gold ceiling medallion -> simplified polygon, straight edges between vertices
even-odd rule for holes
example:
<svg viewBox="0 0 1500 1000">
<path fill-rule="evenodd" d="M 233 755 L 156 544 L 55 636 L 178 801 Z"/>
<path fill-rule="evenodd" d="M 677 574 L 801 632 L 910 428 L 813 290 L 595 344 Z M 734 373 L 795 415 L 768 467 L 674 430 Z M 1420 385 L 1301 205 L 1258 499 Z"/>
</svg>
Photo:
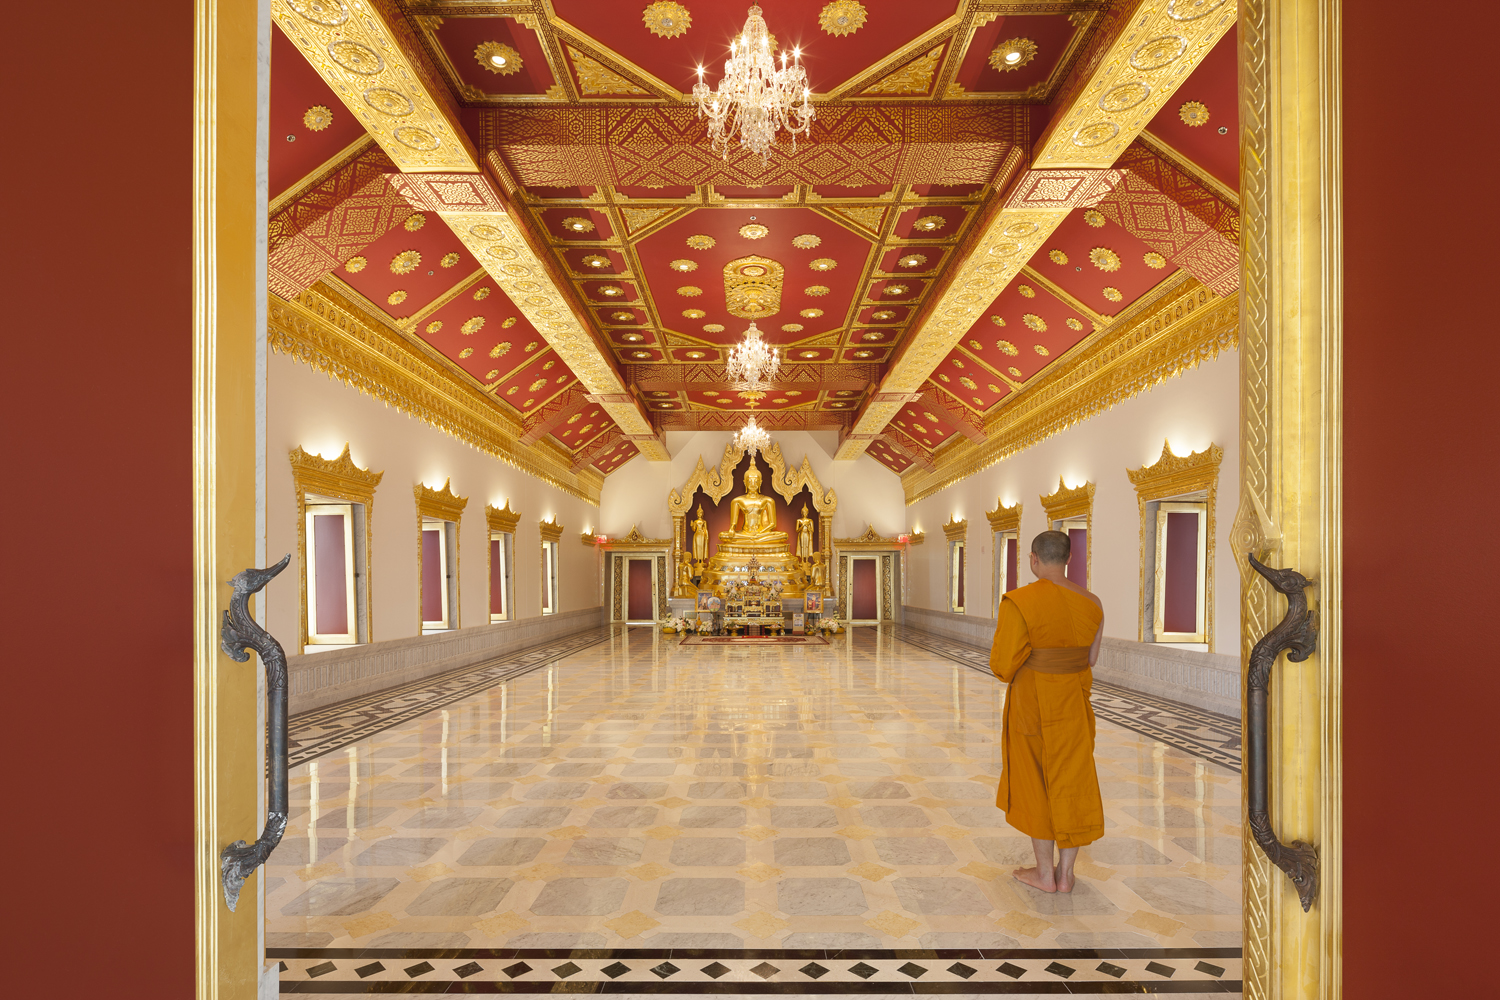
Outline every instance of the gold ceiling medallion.
<svg viewBox="0 0 1500 1000">
<path fill-rule="evenodd" d="M 1099 228 L 1105 225 L 1106 220 L 1103 214 L 1095 209 L 1088 209 L 1083 214 L 1084 221 L 1090 226 L 1095 228 Z"/>
<path fill-rule="evenodd" d="M 1022 37 L 1005 40 L 991 52 L 988 59 L 989 65 L 997 71 L 1004 72 L 1018 69 L 1030 63 L 1037 56 L 1038 48 L 1033 40 Z"/>
<path fill-rule="evenodd" d="M 332 111 L 324 105 L 316 105 L 307 109 L 302 118 L 304 126 L 313 132 L 320 132 L 326 129 L 332 122 Z"/>
<path fill-rule="evenodd" d="M 459 262 L 461 258 L 457 252 L 450 252 L 442 257 L 439 262 L 440 267 L 449 268 L 456 266 Z"/>
<path fill-rule="evenodd" d="M 474 316 L 464 322 L 460 329 L 461 334 L 466 335 L 473 335 L 483 328 L 487 321 L 485 316 Z"/>
<path fill-rule="evenodd" d="M 645 8 L 642 15 L 645 26 L 652 34 L 665 38 L 675 38 L 685 33 L 691 26 L 691 14 L 684 6 L 669 0 L 657 0 Z"/>
<path fill-rule="evenodd" d="M 1097 247 L 1090 250 L 1089 257 L 1091 263 L 1102 271 L 1111 272 L 1119 270 L 1121 265 L 1120 257 L 1116 252 L 1108 248 Z"/>
<path fill-rule="evenodd" d="M 610 262 L 609 258 L 598 255 L 589 255 L 582 258 L 583 265 L 588 267 L 599 268 L 609 266 Z"/>
<path fill-rule="evenodd" d="M 857 0 L 835 0 L 823 8 L 819 16 L 820 27 L 827 33 L 837 36 L 846 36 L 854 33 L 864 25 L 867 19 L 867 9 Z"/>
<path fill-rule="evenodd" d="M 773 315 L 779 311 L 784 272 L 781 264 L 766 257 L 749 256 L 730 261 L 723 270 L 727 309 L 730 315 L 751 320 Z"/>
<path fill-rule="evenodd" d="M 346 270 L 350 273 L 357 273 L 363 270 L 367 266 L 368 262 L 364 256 L 357 255 L 349 259 L 344 265 Z"/>
<path fill-rule="evenodd" d="M 561 222 L 562 227 L 572 232 L 591 232 L 596 228 L 594 223 L 589 219 L 578 217 L 566 217 Z"/>
<path fill-rule="evenodd" d="M 817 271 L 828 271 L 833 269 L 837 266 L 837 262 L 833 259 L 829 258 L 818 258 L 810 262 L 810 268 Z"/>
<path fill-rule="evenodd" d="M 594 59 L 587 56 L 570 46 L 566 46 L 573 63 L 580 90 L 587 96 L 602 94 L 615 95 L 637 95 L 646 96 L 648 92 L 632 83 Z"/>
<path fill-rule="evenodd" d="M 682 314 L 684 318 L 693 319 L 703 319 L 707 313 L 703 310 L 695 308 L 683 310 Z M 635 340 L 640 338 L 632 337 L 630 339 Z M 617 319 L 621 314 L 616 314 Z"/>
<path fill-rule="evenodd" d="M 1143 262 L 1149 267 L 1156 269 L 1161 269 L 1165 267 L 1167 262 L 1165 257 L 1159 253 L 1153 251 L 1145 253 L 1143 257 Z"/>
<path fill-rule="evenodd" d="M 862 90 L 860 96 L 891 95 L 926 95 L 930 88 L 945 46 L 941 44 Z"/>
<path fill-rule="evenodd" d="M 413 272 L 421 262 L 422 256 L 420 252 L 414 249 L 404 251 L 394 256 L 389 266 L 390 271 L 395 274 L 402 275 Z"/>
<path fill-rule="evenodd" d="M 941 229 L 945 226 L 947 222 L 946 218 L 940 215 L 931 215 L 918 218 L 913 225 L 913 229 L 925 232 L 933 232 Z"/>
<path fill-rule="evenodd" d="M 1031 286 L 1024 284 L 1020 284 L 1018 287 L 1018 291 L 1021 296 L 1027 298 L 1034 298 L 1036 293 Z"/>
<path fill-rule="evenodd" d="M 797 323 L 789 323 L 787 324 L 783 324 L 780 328 L 782 332 L 796 333 L 801 332 L 804 328 L 803 324 Z"/>
<path fill-rule="evenodd" d="M 466 347 L 459 352 L 459 356 L 461 359 L 465 359 L 473 355 L 474 351 L 473 347 Z"/>
<path fill-rule="evenodd" d="M 512 346 L 511 342 L 500 342 L 490 349 L 489 354 L 490 358 L 498 358 L 509 352 Z"/>
<path fill-rule="evenodd" d="M 990 318 L 992 323 L 997 326 L 1002 327 L 1007 325 L 1006 321 L 1003 317 L 996 315 L 992 315 Z"/>
<path fill-rule="evenodd" d="M 1023 321 L 1027 327 L 1036 332 L 1045 332 L 1047 329 L 1047 324 L 1045 320 L 1037 314 L 1031 313 L 1027 313 L 1022 316 Z"/>
<path fill-rule="evenodd" d="M 716 240 L 712 237 L 705 235 L 699 234 L 688 237 L 685 242 L 689 248 L 697 250 L 704 250 L 712 248 L 716 244 Z"/>
<path fill-rule="evenodd" d="M 1034 352 L 1039 356 L 1046 357 L 1050 355 L 1049 349 L 1045 346 L 1040 344 L 1033 345 Z"/>
<path fill-rule="evenodd" d="M 1017 367 L 1009 367 L 1008 371 L 1010 375 L 1016 378 L 1024 378 L 1023 374 Z"/>
<path fill-rule="evenodd" d="M 718 333 L 723 332 L 725 328 L 722 324 L 711 323 L 709 324 L 705 324 L 702 328 L 704 332 L 711 333 Z M 695 356 L 691 351 L 688 356 Z"/>
<path fill-rule="evenodd" d="M 474 61 L 497 76 L 509 76 L 520 71 L 520 53 L 503 42 L 480 42 L 474 50 Z"/>
<path fill-rule="evenodd" d="M 909 268 L 919 267 L 923 265 L 927 262 L 927 258 L 923 255 L 919 254 L 912 254 L 901 257 L 898 261 L 898 266 Z"/>
<path fill-rule="evenodd" d="M 1105 286 L 1102 291 L 1105 298 L 1113 302 L 1122 302 L 1123 296 L 1120 290 L 1112 286 Z"/>
<path fill-rule="evenodd" d="M 1208 122 L 1210 116 L 1207 107 L 1199 101 L 1187 101 L 1179 109 L 1179 117 L 1187 125 L 1193 127 L 1204 125 Z"/>
<path fill-rule="evenodd" d="M 491 289 L 487 287 L 481 287 L 473 293 L 472 298 L 476 301 L 480 301 L 488 297 L 491 293 Z M 510 317 L 503 325 L 508 326 L 513 325 L 514 317 Z"/>
<path fill-rule="evenodd" d="M 425 331 L 429 334 L 434 334 L 440 331 L 444 325 L 442 320 L 434 320 L 425 326 Z"/>
<path fill-rule="evenodd" d="M 1077 331 L 1082 330 L 1083 326 L 1082 322 L 1078 318 L 1070 317 L 1065 320 L 1065 325 L 1070 329 Z"/>
<path fill-rule="evenodd" d="M 769 230 L 766 226 L 756 223 L 750 223 L 740 228 L 739 233 L 743 238 L 750 239 L 760 239 L 768 235 Z"/>
<path fill-rule="evenodd" d="M 805 318 L 816 318 L 824 315 L 824 310 L 814 307 L 800 310 L 800 315 Z"/>
<path fill-rule="evenodd" d="M 820 245 L 822 241 L 821 237 L 814 234 L 802 234 L 793 238 L 792 245 L 798 249 L 813 249 Z"/>
<path fill-rule="evenodd" d="M 820 285 L 814 285 L 807 287 L 804 291 L 805 294 L 810 296 L 817 297 L 825 296 L 829 294 L 830 290 L 828 286 Z"/>
<path fill-rule="evenodd" d="M 702 294 L 701 287 L 690 285 L 681 286 L 676 289 L 677 294 L 687 297 L 695 297 Z"/>
<path fill-rule="evenodd" d="M 1070 261 L 1067 253 L 1059 249 L 1054 249 L 1049 252 L 1049 259 L 1060 265 L 1065 265 Z"/>
<path fill-rule="evenodd" d="M 409 232 L 415 232 L 423 228 L 426 222 L 426 216 L 419 212 L 411 214 L 407 217 L 403 224 L 404 229 Z"/>
<path fill-rule="evenodd" d="M 618 286 L 607 285 L 605 286 L 600 286 L 597 290 L 599 294 L 612 297 L 619 296 L 624 294 L 624 290 Z"/>
<path fill-rule="evenodd" d="M 895 311 L 886 309 L 878 310 L 871 314 L 872 319 L 881 321 L 893 319 L 897 316 Z"/>
<path fill-rule="evenodd" d="M 699 265 L 695 261 L 687 259 L 676 259 L 670 262 L 668 266 L 677 271 L 684 272 L 689 272 L 697 269 Z"/>
<path fill-rule="evenodd" d="M 398 305 L 406 300 L 408 293 L 404 290 L 397 290 L 390 293 L 387 299 L 388 304 L 394 305 Z"/>
</svg>

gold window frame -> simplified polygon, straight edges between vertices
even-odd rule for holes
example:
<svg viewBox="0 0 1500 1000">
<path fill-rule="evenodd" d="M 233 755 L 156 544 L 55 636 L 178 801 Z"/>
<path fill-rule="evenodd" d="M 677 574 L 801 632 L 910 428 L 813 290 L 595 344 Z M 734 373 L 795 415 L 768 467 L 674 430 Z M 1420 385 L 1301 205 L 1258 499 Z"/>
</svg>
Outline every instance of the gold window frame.
<svg viewBox="0 0 1500 1000">
<path fill-rule="evenodd" d="M 375 492 L 384 474 L 360 468 L 351 459 L 350 446 L 347 442 L 339 456 L 331 460 L 307 452 L 300 445 L 289 453 L 297 513 L 297 558 L 299 569 L 299 623 L 298 650 L 310 644 L 308 575 L 307 571 L 308 533 L 307 506 L 312 503 L 332 501 L 362 505 L 364 509 L 363 527 L 364 581 L 355 580 L 356 618 L 356 637 L 359 619 L 365 622 L 365 632 L 361 642 L 373 642 L 375 637 L 372 597 L 373 585 L 373 505 Z M 309 500 L 310 495 L 321 499 Z"/>
<path fill-rule="evenodd" d="M 434 490 L 418 482 L 413 488 L 417 517 L 416 553 L 417 559 L 417 598 L 416 606 L 418 634 L 439 630 L 458 630 L 461 626 L 461 580 L 460 567 L 461 519 L 468 500 L 453 493 L 451 489 L 451 479 L 446 479 L 442 490 Z M 452 525 L 453 538 L 452 555 L 452 586 L 448 585 L 447 526 L 442 529 L 444 563 L 441 575 L 444 590 L 443 605 L 448 623 L 440 626 L 429 625 L 422 617 L 423 535 L 427 523 L 435 521 Z"/>
<path fill-rule="evenodd" d="M 1213 589 L 1208 584 L 1208 505 L 1206 501 L 1161 501 L 1156 512 L 1156 538 L 1154 571 L 1153 636 L 1156 643 L 1206 643 L 1208 614 L 1207 595 L 1211 595 Z M 1195 513 L 1199 519 L 1197 549 L 1195 556 L 1197 567 L 1195 590 L 1196 610 L 1196 632 L 1169 632 L 1164 629 L 1164 606 L 1167 578 L 1166 555 L 1168 517 L 1169 513 Z"/>
<path fill-rule="evenodd" d="M 304 504 L 304 531 L 308 540 L 302 570 L 305 580 L 307 597 L 308 633 L 306 645 L 354 645 L 359 643 L 358 592 L 354 548 L 354 504 L 346 502 L 324 502 L 309 498 Z M 316 618 L 314 611 L 317 605 L 316 543 L 313 519 L 324 514 L 331 509 L 336 510 L 343 519 L 345 577 L 346 581 L 346 620 L 350 627 L 346 633 L 322 633 L 315 630 Z"/>
<path fill-rule="evenodd" d="M 554 513 L 551 521 L 539 521 L 540 543 L 539 555 L 541 583 L 538 593 L 541 614 L 550 615 L 558 613 L 560 600 L 560 568 L 557 563 L 560 553 L 560 539 L 565 527 L 558 522 Z M 551 573 L 548 572 L 550 554 Z"/>
<path fill-rule="evenodd" d="M 1039 497 L 1047 518 L 1048 530 L 1067 530 L 1059 525 L 1082 522 L 1087 535 L 1085 556 L 1087 580 L 1092 581 L 1094 566 L 1092 555 L 1094 536 L 1092 518 L 1096 485 L 1091 481 L 1087 481 L 1080 487 L 1068 488 L 1060 475 L 1057 491 L 1049 495 Z"/>
<path fill-rule="evenodd" d="M 487 559 L 487 607 L 493 608 L 493 595 L 489 592 L 493 579 L 493 550 L 489 542 L 499 540 L 505 565 L 502 576 L 504 614 L 497 616 L 491 611 L 486 612 L 490 624 L 517 619 L 514 608 L 514 577 L 515 533 L 521 514 L 510 509 L 508 497 L 503 507 L 496 507 L 487 503 L 485 510 L 488 532 L 486 549 Z"/>
<path fill-rule="evenodd" d="M 985 513 L 992 532 L 994 575 L 992 590 L 992 617 L 997 618 L 1000 604 L 1004 593 L 1005 568 L 1003 564 L 1005 539 L 1014 538 L 1017 543 L 1017 561 L 1021 557 L 1020 538 L 1020 525 L 1024 506 L 1019 501 L 1007 508 L 997 496 L 997 509 Z M 1020 586 L 1020 571 L 1017 567 L 1017 581 Z"/>
<path fill-rule="evenodd" d="M 1177 642 L 1197 641 L 1207 643 L 1209 651 L 1214 651 L 1214 565 L 1216 553 L 1217 486 L 1224 448 L 1212 443 L 1201 451 L 1180 457 L 1173 452 L 1169 442 L 1164 441 L 1160 457 L 1151 465 L 1125 470 L 1137 493 L 1139 517 L 1139 578 L 1138 639 L 1145 642 L 1146 601 L 1147 587 L 1157 585 L 1146 578 L 1146 544 L 1150 504 L 1170 500 L 1201 501 L 1208 505 L 1201 540 L 1207 547 L 1204 555 L 1203 640 L 1178 639 L 1170 640 Z M 1160 634 L 1160 606 L 1158 598 L 1154 603 L 1153 626 L 1155 633 Z M 1156 542 L 1158 550 L 1163 543 L 1159 536 Z"/>
<path fill-rule="evenodd" d="M 955 514 L 951 520 L 942 526 L 948 543 L 948 562 L 946 575 L 948 583 L 948 609 L 950 613 L 965 614 L 964 608 L 958 605 L 959 580 L 962 575 L 965 585 L 963 589 L 967 598 L 966 582 L 968 563 L 966 550 L 967 520 L 959 520 Z M 959 570 L 960 552 L 963 552 L 962 561 L 964 569 Z"/>
</svg>

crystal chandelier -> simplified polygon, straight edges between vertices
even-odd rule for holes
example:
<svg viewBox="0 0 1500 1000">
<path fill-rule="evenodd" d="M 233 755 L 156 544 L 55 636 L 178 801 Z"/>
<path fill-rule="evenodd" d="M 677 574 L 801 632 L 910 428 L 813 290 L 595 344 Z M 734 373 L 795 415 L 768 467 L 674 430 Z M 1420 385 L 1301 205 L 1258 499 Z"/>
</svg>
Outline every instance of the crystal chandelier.
<svg viewBox="0 0 1500 1000">
<path fill-rule="evenodd" d="M 734 448 L 754 454 L 767 447 L 770 442 L 770 436 L 766 430 L 758 426 L 753 414 L 745 426 L 738 431 L 733 439 Z"/>
<path fill-rule="evenodd" d="M 717 91 L 711 93 L 703 79 L 703 67 L 698 67 L 698 80 L 692 92 L 701 116 L 708 116 L 708 134 L 713 148 L 727 159 L 731 141 L 738 132 L 740 145 L 760 157 L 765 165 L 778 130 L 785 130 L 791 137 L 794 152 L 797 135 L 807 133 L 815 116 L 805 73 L 800 64 L 800 49 L 793 49 L 791 65 L 784 50 L 780 53 L 781 67 L 777 69 L 769 33 L 759 6 L 751 6 L 742 34 L 734 40 Z"/>
<path fill-rule="evenodd" d="M 779 372 L 779 350 L 765 343 L 754 321 L 751 322 L 741 343 L 730 350 L 726 364 L 726 376 L 742 397 L 751 400 L 751 406 L 769 390 L 773 381 Z"/>
</svg>

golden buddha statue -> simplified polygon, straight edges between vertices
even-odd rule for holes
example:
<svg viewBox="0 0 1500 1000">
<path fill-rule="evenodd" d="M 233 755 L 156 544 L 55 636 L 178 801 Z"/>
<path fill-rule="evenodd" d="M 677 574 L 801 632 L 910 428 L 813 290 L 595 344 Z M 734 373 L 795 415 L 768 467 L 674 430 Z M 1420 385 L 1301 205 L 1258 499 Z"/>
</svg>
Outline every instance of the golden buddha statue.
<svg viewBox="0 0 1500 1000">
<path fill-rule="evenodd" d="M 740 551 L 767 551 L 786 552 L 789 536 L 784 532 L 776 530 L 776 514 L 774 501 L 771 497 L 760 494 L 761 472 L 752 464 L 744 474 L 743 480 L 746 492 L 731 502 L 729 530 L 720 533 L 720 541 Z M 743 528 L 737 531 L 741 518 L 743 518 Z"/>
</svg>

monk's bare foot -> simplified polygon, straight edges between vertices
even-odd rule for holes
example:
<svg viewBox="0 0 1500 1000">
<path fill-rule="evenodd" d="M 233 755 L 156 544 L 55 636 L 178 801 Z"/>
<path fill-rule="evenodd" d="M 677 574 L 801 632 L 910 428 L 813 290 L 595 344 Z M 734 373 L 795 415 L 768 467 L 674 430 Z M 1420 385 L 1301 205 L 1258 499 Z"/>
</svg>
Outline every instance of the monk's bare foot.
<svg viewBox="0 0 1500 1000">
<path fill-rule="evenodd" d="M 1056 875 L 1056 891 L 1062 893 L 1070 893 L 1074 887 L 1075 883 L 1075 875 L 1071 872 L 1066 872 L 1058 871 Z"/>
<path fill-rule="evenodd" d="M 1043 877 L 1034 866 L 1029 868 L 1018 868 L 1011 873 L 1013 878 L 1038 890 L 1049 893 L 1058 891 L 1054 881 Z"/>
</svg>

